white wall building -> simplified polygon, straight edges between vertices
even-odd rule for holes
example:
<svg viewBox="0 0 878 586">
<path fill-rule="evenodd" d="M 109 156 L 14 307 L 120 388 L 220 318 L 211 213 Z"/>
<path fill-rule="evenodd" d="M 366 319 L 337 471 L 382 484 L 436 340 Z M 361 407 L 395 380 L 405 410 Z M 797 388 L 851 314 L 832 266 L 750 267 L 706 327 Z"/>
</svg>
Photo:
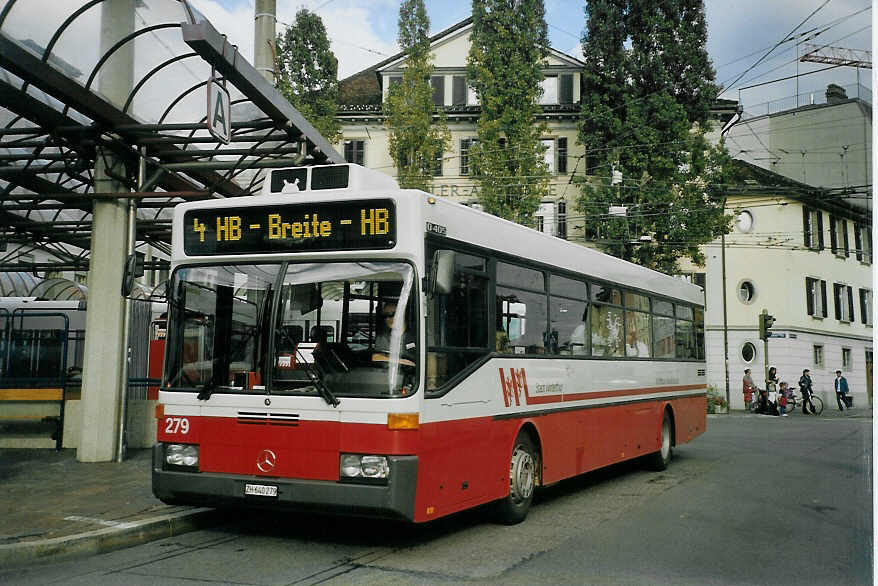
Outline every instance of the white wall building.
<svg viewBox="0 0 878 586">
<path fill-rule="evenodd" d="M 777 320 L 768 341 L 769 364 L 777 367 L 780 379 L 795 385 L 804 368 L 810 368 L 815 390 L 822 395 L 828 407 L 836 409 L 833 388 L 834 371 L 841 368 L 850 385 L 856 407 L 869 407 L 872 400 L 873 329 L 872 248 L 870 216 L 839 198 L 826 198 L 824 192 L 749 166 L 750 177 L 741 188 L 729 194 L 727 209 L 736 215 L 735 226 L 722 245 L 721 239 L 705 247 L 706 261 L 706 338 L 709 383 L 721 392 L 725 390 L 726 327 L 731 407 L 744 408 L 740 382 L 745 368 L 750 368 L 758 386 L 764 387 L 765 346 L 758 333 L 758 316 L 764 308 Z"/>
</svg>

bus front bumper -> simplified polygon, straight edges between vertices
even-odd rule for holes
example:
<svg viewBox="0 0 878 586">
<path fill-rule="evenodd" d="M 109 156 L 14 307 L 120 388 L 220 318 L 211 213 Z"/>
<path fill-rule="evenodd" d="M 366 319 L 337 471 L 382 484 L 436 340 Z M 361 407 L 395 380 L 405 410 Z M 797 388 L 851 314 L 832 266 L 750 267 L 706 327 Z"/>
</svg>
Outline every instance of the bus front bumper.
<svg viewBox="0 0 878 586">
<path fill-rule="evenodd" d="M 391 476 L 387 485 L 378 485 L 212 473 L 164 470 L 162 443 L 153 446 L 152 489 L 155 496 L 166 503 L 219 507 L 237 506 L 395 519 L 413 521 L 417 475 L 417 456 L 389 456 Z M 249 485 L 277 486 L 277 497 L 245 495 L 245 486 Z"/>
</svg>

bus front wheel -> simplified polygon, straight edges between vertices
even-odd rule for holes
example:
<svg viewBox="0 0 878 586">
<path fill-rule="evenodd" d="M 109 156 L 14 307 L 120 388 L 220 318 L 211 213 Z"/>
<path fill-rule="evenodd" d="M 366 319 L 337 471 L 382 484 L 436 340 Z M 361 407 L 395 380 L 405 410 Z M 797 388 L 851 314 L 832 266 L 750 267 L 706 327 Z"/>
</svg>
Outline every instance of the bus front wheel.
<svg viewBox="0 0 878 586">
<path fill-rule="evenodd" d="M 498 502 L 498 517 L 501 522 L 508 525 L 517 524 L 524 520 L 530 507 L 537 481 L 538 467 L 538 459 L 533 442 L 527 432 L 521 432 L 516 438 L 509 465 L 509 493 L 505 498 Z"/>
<path fill-rule="evenodd" d="M 649 466 L 652 470 L 661 471 L 666 469 L 672 457 L 672 424 L 670 416 L 666 409 L 664 413 L 661 428 L 661 440 L 660 449 L 649 456 L 648 461 Z"/>
</svg>

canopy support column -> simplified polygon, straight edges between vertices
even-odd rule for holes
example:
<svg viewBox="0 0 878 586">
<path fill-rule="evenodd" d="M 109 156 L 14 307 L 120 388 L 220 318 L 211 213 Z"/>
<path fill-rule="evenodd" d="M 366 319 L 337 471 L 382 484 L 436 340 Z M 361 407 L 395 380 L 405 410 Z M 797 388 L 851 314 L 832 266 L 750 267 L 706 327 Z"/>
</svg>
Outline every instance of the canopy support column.
<svg viewBox="0 0 878 586">
<path fill-rule="evenodd" d="M 125 330 L 127 305 L 121 294 L 121 285 L 128 244 L 128 207 L 125 199 L 96 199 L 93 205 L 93 223 L 88 281 L 89 293 L 86 317 L 86 337 L 81 405 L 82 427 L 76 460 L 87 462 L 112 461 L 122 456 L 119 446 L 124 444 L 123 402 L 127 394 L 127 381 L 123 380 L 127 355 Z M 99 91 L 116 106 L 122 108 L 133 85 L 134 46 L 129 43 L 104 65 L 99 78 Z M 103 54 L 120 39 L 134 31 L 135 0 L 107 0 L 101 6 L 101 48 Z M 124 162 L 107 149 L 99 148 L 94 173 L 94 190 L 99 193 L 120 193 L 129 189 L 123 184 L 111 177 L 126 177 Z"/>
</svg>

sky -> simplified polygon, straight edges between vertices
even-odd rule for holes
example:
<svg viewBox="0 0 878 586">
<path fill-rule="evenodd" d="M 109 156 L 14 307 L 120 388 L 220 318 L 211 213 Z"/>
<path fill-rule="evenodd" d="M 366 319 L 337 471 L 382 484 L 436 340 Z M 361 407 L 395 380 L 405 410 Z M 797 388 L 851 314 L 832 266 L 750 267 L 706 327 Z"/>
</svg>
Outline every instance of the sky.
<svg viewBox="0 0 878 586">
<path fill-rule="evenodd" d="M 705 0 L 708 28 L 707 49 L 716 70 L 716 81 L 727 89 L 720 97 L 742 101 L 747 112 L 756 115 L 795 106 L 798 93 L 800 104 L 807 103 L 812 92 L 817 102 L 822 101 L 827 83 L 835 83 L 845 87 L 849 96 L 857 95 L 858 72 L 856 68 L 838 67 L 824 72 L 810 73 L 826 68 L 826 64 L 797 62 L 797 54 L 803 53 L 801 43 L 816 33 L 808 42 L 851 49 L 871 51 L 873 12 L 870 0 Z M 306 8 L 321 15 L 339 63 L 339 78 L 343 79 L 389 57 L 399 50 L 396 42 L 399 0 L 277 0 L 278 28 L 292 22 L 297 9 Z M 253 0 L 189 0 L 251 60 L 253 52 Z M 544 0 L 551 47 L 581 59 L 580 36 L 585 27 L 584 0 Z M 465 0 L 425 0 L 433 35 L 470 16 L 471 3 Z M 860 69 L 859 85 L 871 89 L 871 70 Z M 871 100 L 871 94 L 860 93 L 861 97 Z M 759 62 L 776 45 L 775 49 Z"/>
</svg>

